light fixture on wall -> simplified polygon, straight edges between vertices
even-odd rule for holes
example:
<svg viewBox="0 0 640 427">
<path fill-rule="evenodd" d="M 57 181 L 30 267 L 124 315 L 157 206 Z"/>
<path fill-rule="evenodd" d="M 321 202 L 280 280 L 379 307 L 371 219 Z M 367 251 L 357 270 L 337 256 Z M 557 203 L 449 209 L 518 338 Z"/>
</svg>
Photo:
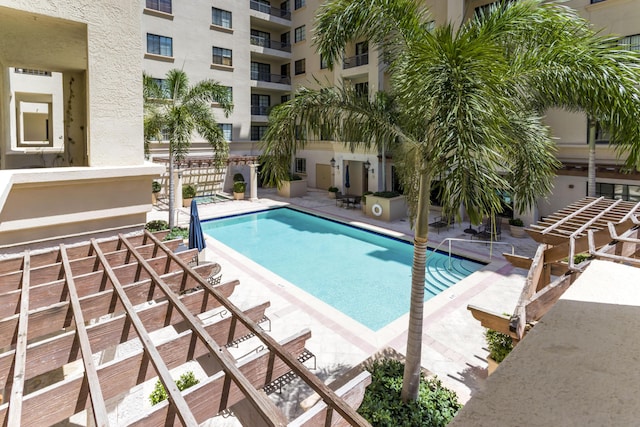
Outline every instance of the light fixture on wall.
<svg viewBox="0 0 640 427">
<path fill-rule="evenodd" d="M 336 165 L 336 160 L 332 157 L 330 161 L 330 164 L 332 168 L 335 168 L 339 170 L 339 165 Z"/>
<path fill-rule="evenodd" d="M 373 174 L 375 169 L 371 168 L 371 164 L 368 159 L 364 164 L 365 169 Z"/>
</svg>

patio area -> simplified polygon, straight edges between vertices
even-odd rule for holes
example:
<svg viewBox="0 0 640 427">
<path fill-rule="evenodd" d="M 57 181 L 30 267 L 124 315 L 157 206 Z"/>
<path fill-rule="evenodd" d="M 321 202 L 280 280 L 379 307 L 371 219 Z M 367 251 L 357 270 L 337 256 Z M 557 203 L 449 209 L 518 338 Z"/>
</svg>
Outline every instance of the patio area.
<svg viewBox="0 0 640 427">
<path fill-rule="evenodd" d="M 498 244 L 470 239 L 470 235 L 464 232 L 469 223 L 457 224 L 449 228 L 430 230 L 429 243 L 434 246 L 448 238 L 459 239 L 451 242 L 453 252 L 490 263 L 484 269 L 468 277 L 425 303 L 422 366 L 437 376 L 448 387 L 456 391 L 461 402 L 465 403 L 475 391 L 483 387 L 486 376 L 486 345 L 484 339 L 484 330 L 467 309 L 468 304 L 484 307 L 498 313 L 512 312 L 524 284 L 525 270 L 512 267 L 500 253 L 513 250 L 517 255 L 532 256 L 538 246 L 530 237 L 516 238 L 509 236 L 508 227 L 503 228 L 501 240 Z M 268 300 L 272 303 L 266 314 L 272 319 L 272 334 L 276 340 L 304 327 L 310 328 L 312 335 L 306 346 L 317 356 L 317 375 L 327 383 L 382 349 L 389 347 L 400 353 L 405 352 L 408 315 L 403 316 L 377 332 L 371 331 L 329 306 L 297 288 L 292 284 L 211 238 L 207 237 L 207 246 L 202 255 L 206 260 L 219 263 L 226 279 L 238 279 L 242 284 L 230 298 L 239 305 L 249 304 Z M 257 201 L 226 201 L 199 205 L 199 217 L 204 220 L 288 205 L 348 223 L 390 234 L 396 237 L 411 240 L 412 234 L 408 218 L 390 222 L 383 222 L 364 215 L 360 209 L 349 209 L 338 206 L 326 191 L 309 190 L 304 197 L 287 199 L 279 198 L 274 189 L 260 189 Z M 290 414 L 301 413 L 300 404 L 309 394 L 294 382 L 284 388 L 277 398 Z M 166 206 L 162 202 L 148 215 L 149 220 L 167 218 Z M 180 208 L 177 216 L 179 225 L 188 226 L 189 208 Z M 217 421 L 225 425 L 234 425 L 234 418 Z M 432 220 L 441 213 L 434 211 Z M 245 343 L 248 352 L 252 343 Z M 448 242 L 441 247 L 446 251 Z"/>
</svg>

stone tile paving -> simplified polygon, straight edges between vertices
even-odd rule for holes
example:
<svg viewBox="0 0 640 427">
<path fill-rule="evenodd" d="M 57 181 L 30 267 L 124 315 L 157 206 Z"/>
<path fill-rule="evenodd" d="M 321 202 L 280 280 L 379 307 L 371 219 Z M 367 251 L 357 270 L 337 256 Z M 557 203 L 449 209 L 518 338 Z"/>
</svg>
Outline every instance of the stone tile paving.
<svg viewBox="0 0 640 427">
<path fill-rule="evenodd" d="M 463 230 L 469 224 L 456 224 L 451 229 L 429 234 L 430 244 L 437 244 L 449 237 L 467 240 L 453 242 L 452 246 L 457 253 L 492 261 L 486 267 L 425 303 L 422 366 L 442 379 L 445 385 L 456 391 L 461 401 L 466 402 L 474 391 L 481 387 L 486 377 L 486 351 L 482 328 L 466 308 L 469 303 L 498 312 L 512 312 L 524 282 L 526 271 L 511 267 L 500 254 L 504 251 L 511 251 L 511 247 L 506 245 L 492 246 L 485 243 L 470 243 Z M 272 318 L 272 336 L 281 339 L 308 327 L 313 335 L 306 346 L 317 355 L 317 374 L 324 379 L 330 379 L 365 359 L 381 348 L 389 346 L 404 354 L 406 346 L 406 327 L 408 314 L 377 332 L 370 331 L 318 300 L 211 238 L 207 237 L 206 259 L 220 263 L 223 268 L 223 280 L 239 279 L 241 284 L 233 294 L 232 301 L 242 308 L 268 300 L 272 303 L 266 313 Z M 347 209 L 337 206 L 325 191 L 310 189 L 305 197 L 289 199 L 279 198 L 274 189 L 260 189 L 258 201 L 231 201 L 199 205 L 200 219 L 208 219 L 269 208 L 288 204 L 348 222 L 359 222 L 394 232 L 410 241 L 412 234 L 408 219 L 389 223 L 364 216 L 360 209 Z M 301 412 L 299 403 L 310 392 L 294 382 L 279 394 L 271 395 L 291 417 Z M 504 228 L 501 242 L 513 244 L 516 254 L 530 256 L 534 255 L 537 245 L 531 238 L 512 238 Z M 149 219 L 166 219 L 167 211 L 161 206 L 149 214 Z M 188 208 L 181 208 L 178 215 L 179 225 L 188 223 Z M 233 418 L 215 421 L 209 425 L 234 425 Z M 251 340 L 246 347 L 254 344 Z"/>
</svg>

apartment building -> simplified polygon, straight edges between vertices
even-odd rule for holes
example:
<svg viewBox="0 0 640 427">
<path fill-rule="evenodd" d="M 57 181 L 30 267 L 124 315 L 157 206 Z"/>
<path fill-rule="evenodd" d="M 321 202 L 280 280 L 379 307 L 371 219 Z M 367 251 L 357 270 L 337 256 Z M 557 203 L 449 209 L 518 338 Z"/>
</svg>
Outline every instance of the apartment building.
<svg viewBox="0 0 640 427">
<path fill-rule="evenodd" d="M 196 0 L 189 2 L 173 2 L 169 0 L 147 0 L 143 15 L 143 43 L 146 47 L 143 66 L 146 72 L 159 79 L 171 68 L 183 68 L 192 80 L 211 78 L 230 88 L 235 108 L 229 118 L 217 113 L 218 120 L 230 142 L 231 154 L 254 155 L 261 153 L 257 144 L 266 129 L 269 109 L 287 100 L 299 86 L 332 85 L 351 85 L 357 90 L 370 93 L 384 89 L 388 79 L 376 48 L 364 40 L 358 40 L 346 47 L 344 58 L 330 71 L 313 46 L 314 17 L 323 0 L 290 0 L 284 1 L 252 0 Z M 341 144 L 319 138 L 298 152 L 294 163 L 295 171 L 307 178 L 309 186 L 323 189 L 333 185 L 342 188 L 347 166 L 350 172 L 350 193 L 398 188 L 391 156 L 387 153 L 358 151 L 351 152 Z M 537 210 L 523 214 L 530 222 L 585 196 L 587 176 L 587 120 L 584 114 L 553 110 L 548 112 L 546 119 L 557 139 L 558 156 L 565 166 L 558 172 L 553 197 L 539 201 Z M 626 37 L 624 42 L 632 49 L 640 49 L 640 0 L 571 0 L 566 3 L 604 32 Z M 599 132 L 597 154 L 599 195 L 640 201 L 640 174 L 621 174 L 618 160 L 604 133 Z M 485 0 L 425 0 L 436 26 L 448 22 L 461 23 L 493 2 Z M 196 141 L 193 152 L 207 153 L 207 145 Z M 153 154 L 162 153 L 163 144 L 157 144 Z"/>
</svg>

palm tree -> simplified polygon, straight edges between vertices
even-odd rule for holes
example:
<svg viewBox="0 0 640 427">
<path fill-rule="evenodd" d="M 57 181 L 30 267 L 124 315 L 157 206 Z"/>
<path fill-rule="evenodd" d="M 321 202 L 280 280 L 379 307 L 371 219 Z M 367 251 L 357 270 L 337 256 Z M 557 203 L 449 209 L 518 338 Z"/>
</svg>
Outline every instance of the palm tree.
<svg viewBox="0 0 640 427">
<path fill-rule="evenodd" d="M 612 78 L 599 82 L 592 81 L 613 70 L 613 63 L 621 57 L 608 40 L 597 35 L 570 9 L 554 4 L 542 4 L 542 0 L 525 0 L 496 6 L 490 14 L 477 16 L 456 29 L 450 24 L 429 31 L 429 15 L 418 0 L 332 0 L 324 4 L 318 12 L 315 41 L 319 52 L 331 67 L 347 43 L 365 39 L 378 47 L 389 68 L 391 91 L 398 115 L 392 120 L 353 101 L 342 89 L 322 88 L 318 90 L 302 88 L 289 103 L 273 111 L 265 138 L 264 153 L 272 178 L 279 179 L 296 149 L 305 144 L 293 137 L 295 127 L 302 126 L 314 133 L 322 125 L 331 127 L 338 139 L 356 145 L 370 146 L 372 135 L 386 135 L 386 141 L 398 141 L 394 156 L 409 203 L 414 232 L 414 251 L 410 313 L 402 397 L 406 401 L 417 399 L 420 375 L 426 252 L 428 235 L 429 198 L 434 179 L 441 176 L 440 187 L 445 215 L 458 214 L 459 206 L 464 205 L 472 222 L 477 224 L 485 215 L 493 215 L 502 209 L 497 189 L 506 189 L 514 194 L 515 208 L 521 211 L 531 208 L 538 197 L 549 193 L 558 163 L 554 156 L 554 145 L 541 118 L 546 108 L 556 105 L 578 109 L 588 104 L 587 97 L 594 95 L 599 99 L 617 100 L 620 88 Z M 637 73 L 638 58 L 625 55 L 627 74 Z M 588 62 L 597 70 L 587 73 L 572 68 Z M 619 109 L 608 117 L 614 122 L 630 111 Z M 629 164 L 638 164 L 640 148 L 631 151 Z M 624 86 L 638 101 L 638 89 Z M 602 101 L 603 118 L 607 103 Z M 631 146 L 636 148 L 637 134 Z M 629 126 L 624 133 L 633 134 Z"/>
<path fill-rule="evenodd" d="M 203 80 L 190 87 L 186 73 L 182 70 L 174 69 L 168 72 L 162 88 L 153 78 L 144 75 L 144 100 L 145 110 L 144 121 L 145 151 L 148 151 L 148 145 L 150 140 L 159 140 L 162 132 L 169 133 L 169 227 L 174 228 L 174 185 L 173 180 L 174 162 L 182 159 L 188 152 L 195 132 L 202 136 L 211 146 L 213 150 L 214 163 L 221 166 L 228 158 L 228 144 L 214 117 L 211 107 L 212 102 L 218 103 L 223 109 L 226 117 L 231 111 L 232 105 L 227 88 L 212 80 Z"/>
</svg>

